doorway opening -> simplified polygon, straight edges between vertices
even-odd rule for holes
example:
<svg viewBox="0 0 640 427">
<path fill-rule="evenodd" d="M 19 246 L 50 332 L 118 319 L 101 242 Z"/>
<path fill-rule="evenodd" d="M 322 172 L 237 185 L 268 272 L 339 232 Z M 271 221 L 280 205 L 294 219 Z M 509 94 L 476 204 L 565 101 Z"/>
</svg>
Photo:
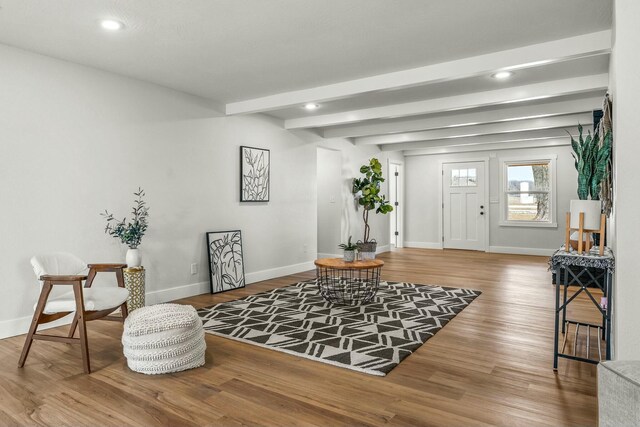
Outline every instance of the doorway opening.
<svg viewBox="0 0 640 427">
<path fill-rule="evenodd" d="M 403 213 L 404 207 L 403 203 L 404 189 L 403 163 L 390 160 L 388 166 L 389 172 L 388 185 L 389 193 L 389 201 L 394 209 L 389 215 L 390 227 L 390 248 L 403 248 Z"/>
</svg>

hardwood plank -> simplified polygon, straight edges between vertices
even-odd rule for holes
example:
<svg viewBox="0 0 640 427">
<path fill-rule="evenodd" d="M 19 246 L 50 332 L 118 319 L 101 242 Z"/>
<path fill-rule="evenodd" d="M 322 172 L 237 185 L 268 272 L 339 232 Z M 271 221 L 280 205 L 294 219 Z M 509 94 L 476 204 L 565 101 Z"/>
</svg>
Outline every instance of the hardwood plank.
<svg viewBox="0 0 640 427">
<path fill-rule="evenodd" d="M 90 322 L 88 328 L 93 374 L 84 375 L 78 346 L 40 341 L 34 343 L 24 369 L 16 367 L 25 336 L 0 340 L 0 356 L 7 362 L 0 366 L 0 425 L 265 425 L 381 425 L 597 425 L 596 366 L 562 359 L 557 374 L 552 371 L 554 290 L 545 257 L 539 257 L 446 250 L 401 249 L 383 255 L 382 279 L 476 289 L 483 293 L 433 337 L 385 377 L 372 376 L 208 334 L 205 367 L 170 375 L 150 376 L 134 373 L 127 368 L 120 343 L 122 325 L 111 322 Z M 316 276 L 312 271 L 251 284 L 245 288 L 215 295 L 199 295 L 178 301 L 199 308 L 292 284 Z M 569 317 L 584 321 L 598 322 L 598 314 L 583 294 L 570 306 Z M 65 333 L 67 328 L 56 328 L 51 333 Z"/>
</svg>

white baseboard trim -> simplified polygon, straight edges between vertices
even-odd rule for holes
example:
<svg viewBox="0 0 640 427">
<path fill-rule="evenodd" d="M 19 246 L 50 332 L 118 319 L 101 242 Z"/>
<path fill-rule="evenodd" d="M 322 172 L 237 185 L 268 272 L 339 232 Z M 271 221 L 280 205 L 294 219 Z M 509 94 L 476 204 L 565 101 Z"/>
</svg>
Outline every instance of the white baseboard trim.
<svg viewBox="0 0 640 427">
<path fill-rule="evenodd" d="M 245 280 L 246 284 L 249 284 L 274 278 L 303 272 L 316 269 L 313 261 L 306 261 L 306 262 L 270 269 L 249 273 L 245 275 Z"/>
<path fill-rule="evenodd" d="M 179 286 L 169 288 L 145 293 L 145 305 L 150 305 L 163 303 L 179 299 L 185 298 L 210 292 L 210 283 L 208 281 Z"/>
<path fill-rule="evenodd" d="M 432 249 L 443 249 L 443 246 L 441 242 L 419 242 L 405 241 L 403 245 L 405 247 L 415 248 Z"/>
<path fill-rule="evenodd" d="M 25 334 L 28 332 L 33 316 L 33 315 L 0 321 L 0 339 L 2 339 L 14 336 Z M 71 314 L 65 317 L 38 327 L 38 331 L 44 330 L 72 323 L 71 322 L 72 316 Z"/>
<path fill-rule="evenodd" d="M 208 293 L 210 286 L 208 281 L 198 283 L 175 287 L 146 293 L 145 300 L 146 305 L 157 304 L 201 294 Z M 0 339 L 25 334 L 28 332 L 32 319 L 32 315 L 0 321 Z M 64 318 L 39 326 L 38 331 L 44 330 L 56 327 L 70 324 L 72 318 L 71 314 Z"/>
<path fill-rule="evenodd" d="M 515 247 L 497 246 L 489 246 L 489 252 L 494 253 L 525 255 L 546 256 L 550 256 L 554 253 L 556 249 L 532 248 Z"/>
<path fill-rule="evenodd" d="M 208 281 L 179 286 L 164 289 L 155 291 L 147 292 L 145 296 L 147 305 L 157 304 L 207 293 L 210 291 L 210 285 Z M 245 282 L 248 284 L 279 277 L 311 270 L 315 268 L 313 261 L 308 261 L 302 263 L 245 274 Z M 32 319 L 32 315 L 0 321 L 0 339 L 21 335 L 27 333 Z M 69 316 L 44 325 L 39 326 L 38 331 L 60 326 L 70 324 L 72 318 L 70 314 Z"/>
<path fill-rule="evenodd" d="M 389 244 L 381 246 L 377 246 L 376 250 L 376 254 L 385 253 L 383 252 L 388 252 L 391 250 Z"/>
</svg>

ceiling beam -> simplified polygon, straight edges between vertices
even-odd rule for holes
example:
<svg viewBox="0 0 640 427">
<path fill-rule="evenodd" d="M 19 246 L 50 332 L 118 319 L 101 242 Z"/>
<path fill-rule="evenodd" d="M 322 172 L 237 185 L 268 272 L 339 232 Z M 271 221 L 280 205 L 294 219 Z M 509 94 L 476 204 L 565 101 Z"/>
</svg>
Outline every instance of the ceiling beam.
<svg viewBox="0 0 640 427">
<path fill-rule="evenodd" d="M 574 127 L 562 129 L 549 129 L 533 131 L 516 132 L 508 134 L 485 135 L 469 136 L 452 139 L 443 139 L 423 141 L 415 141 L 403 143 L 391 144 L 384 144 L 379 146 L 382 151 L 398 151 L 422 149 L 437 147 L 471 145 L 475 145 L 491 143 L 520 141 L 527 140 L 547 139 L 551 138 L 560 139 L 564 138 L 570 142 L 568 132 L 572 135 L 578 135 L 577 126 Z"/>
<path fill-rule="evenodd" d="M 404 156 L 438 155 L 459 153 L 485 151 L 492 151 L 512 149 L 535 148 L 548 147 L 567 146 L 571 144 L 567 138 L 561 139 L 554 138 L 546 139 L 541 139 L 490 143 L 471 145 L 434 147 L 426 149 L 403 151 Z"/>
<path fill-rule="evenodd" d="M 447 138 L 452 139 L 471 136 L 477 136 L 487 134 L 499 134 L 537 130 L 575 127 L 578 123 L 584 126 L 593 124 L 593 113 L 583 113 L 579 114 L 569 115 L 513 121 L 505 121 L 497 123 L 482 124 L 462 127 L 454 127 L 416 132 L 400 133 L 396 134 L 361 137 L 355 139 L 355 145 L 374 145 L 404 143 L 405 142 L 434 140 Z"/>
<path fill-rule="evenodd" d="M 521 105 L 508 108 L 501 107 L 466 113 L 460 113 L 444 116 L 413 118 L 383 122 L 366 123 L 337 127 L 330 127 L 323 130 L 322 135 L 325 139 L 336 138 L 355 138 L 365 136 L 417 131 L 453 127 L 461 127 L 487 123 L 493 123 L 519 120 L 538 117 L 550 117 L 560 115 L 589 112 L 602 107 L 603 98 L 599 95 L 587 98 L 530 105 Z"/>
<path fill-rule="evenodd" d="M 534 67 L 550 63 L 607 53 L 611 51 L 611 30 L 598 32 L 511 49 L 417 68 L 384 74 L 306 89 L 286 92 L 263 97 L 240 101 L 226 104 L 226 114 L 230 115 L 262 112 L 286 108 L 311 102 L 324 102 L 382 90 L 396 89 L 488 74 L 501 70 L 511 70 Z"/>
<path fill-rule="evenodd" d="M 284 124 L 286 129 L 310 128 L 331 126 L 367 120 L 381 119 L 434 113 L 510 103 L 525 102 L 523 101 L 556 97 L 600 90 L 604 93 L 608 85 L 608 73 L 577 77 L 481 92 L 477 92 L 435 99 L 356 110 L 337 113 L 285 120 Z"/>
</svg>

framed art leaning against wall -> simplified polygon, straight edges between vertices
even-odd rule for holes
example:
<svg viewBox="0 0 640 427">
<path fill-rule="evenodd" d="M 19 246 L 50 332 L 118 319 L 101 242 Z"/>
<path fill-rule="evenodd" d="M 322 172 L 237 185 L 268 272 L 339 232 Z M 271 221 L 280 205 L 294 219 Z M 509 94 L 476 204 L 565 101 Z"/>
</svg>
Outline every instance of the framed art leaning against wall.
<svg viewBox="0 0 640 427">
<path fill-rule="evenodd" d="M 270 194 L 270 151 L 267 149 L 263 149 L 245 146 L 240 146 L 240 202 L 268 202 Z"/>
<path fill-rule="evenodd" d="M 245 287 L 244 267 L 243 258 L 241 230 L 231 230 L 233 231 L 211 232 L 206 232 L 208 252 L 210 287 L 212 294 Z"/>
</svg>

